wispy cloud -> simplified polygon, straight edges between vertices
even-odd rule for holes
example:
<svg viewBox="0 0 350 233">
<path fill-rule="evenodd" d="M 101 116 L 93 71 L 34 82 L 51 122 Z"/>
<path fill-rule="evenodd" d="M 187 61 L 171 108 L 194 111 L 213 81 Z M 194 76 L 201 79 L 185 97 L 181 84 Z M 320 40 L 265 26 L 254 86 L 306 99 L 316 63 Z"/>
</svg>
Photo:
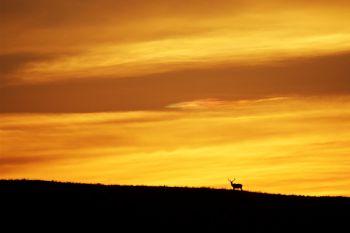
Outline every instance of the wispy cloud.
<svg viewBox="0 0 350 233">
<path fill-rule="evenodd" d="M 327 55 L 350 50 L 350 29 L 347 23 L 349 16 L 349 3 L 339 0 L 331 2 L 318 1 L 316 5 L 302 1 L 271 1 L 267 2 L 249 1 L 222 1 L 214 6 L 211 1 L 180 1 L 176 0 L 162 1 L 134 1 L 130 2 L 120 1 L 74 1 L 32 1 L 2 1 L 1 13 L 3 19 L 0 23 L 2 38 L 2 54 L 34 54 L 43 56 L 26 56 L 27 66 L 18 66 L 18 60 L 13 60 L 13 64 L 8 64 L 13 75 L 5 75 L 17 81 L 31 83 L 60 81 L 64 80 L 94 78 L 99 76 L 112 77 L 130 77 L 184 69 L 205 67 L 220 64 L 255 64 L 263 62 L 272 63 L 277 60 L 295 57 Z M 54 60 L 45 54 L 55 54 Z"/>
<path fill-rule="evenodd" d="M 205 110 L 226 109 L 235 109 L 248 106 L 248 107 L 252 107 L 252 105 L 269 103 L 272 102 L 284 100 L 291 99 L 291 97 L 272 97 L 270 98 L 256 99 L 228 101 L 225 101 L 217 99 L 202 99 L 185 102 L 182 102 L 168 105 L 167 108 L 175 109 L 190 110 Z"/>
<path fill-rule="evenodd" d="M 350 81 L 348 74 L 350 54 L 339 54 L 330 56 L 299 59 L 293 59 L 273 64 L 263 64 L 254 66 L 244 65 L 240 66 L 230 65 L 221 65 L 190 69 L 130 78 L 115 79 L 101 75 L 90 80 L 80 79 L 75 81 L 50 83 L 35 85 L 6 85 L 0 88 L 0 112 L 90 112 L 113 111 L 159 110 L 171 104 L 209 98 L 235 101 L 257 99 L 280 96 L 309 96 L 348 95 L 350 91 Z"/>
</svg>

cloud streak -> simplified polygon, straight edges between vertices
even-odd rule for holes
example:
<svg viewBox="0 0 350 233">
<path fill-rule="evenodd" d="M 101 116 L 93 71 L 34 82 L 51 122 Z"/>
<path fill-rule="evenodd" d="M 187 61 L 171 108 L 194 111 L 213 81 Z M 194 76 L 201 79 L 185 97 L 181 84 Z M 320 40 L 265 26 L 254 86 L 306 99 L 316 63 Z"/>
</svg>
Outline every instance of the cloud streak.
<svg viewBox="0 0 350 233">
<path fill-rule="evenodd" d="M 318 2 L 317 6 L 299 1 L 273 1 L 266 3 L 251 1 L 222 1 L 214 6 L 211 1 L 149 1 L 145 3 L 141 1 L 132 1 L 133 3 L 122 1 L 103 1 L 98 3 L 94 1 L 53 1 L 49 2 L 37 0 L 29 3 L 25 1 L 4 1 L 1 11 L 4 19 L 1 23 L 3 54 L 44 54 L 41 58 L 32 57 L 27 66 L 16 66 L 16 61 L 8 65 L 17 69 L 11 69 L 13 81 L 29 83 L 48 82 L 76 79 L 89 79 L 101 76 L 115 78 L 141 76 L 158 73 L 169 72 L 190 68 L 198 68 L 221 64 L 254 64 L 264 62 L 272 63 L 277 60 L 295 57 L 327 55 L 350 50 L 350 29 L 346 23 L 349 18 L 349 4 L 342 1 L 330 3 L 324 1 Z M 54 59 L 44 57 L 49 53 L 58 55 Z"/>
<path fill-rule="evenodd" d="M 0 87 L 0 112 L 88 112 L 111 111 L 160 110 L 173 103 L 191 101 L 195 99 L 203 99 L 214 98 L 228 100 L 253 99 L 281 96 L 309 96 L 348 95 L 350 91 L 350 85 L 348 75 L 350 59 L 350 55 L 348 53 L 330 56 L 298 59 L 291 59 L 287 61 L 271 64 L 264 64 L 252 66 L 221 65 L 189 69 L 130 78 L 115 79 L 108 77 L 99 76 L 90 80 L 81 79 L 74 81 L 36 85 L 16 85 Z"/>
</svg>

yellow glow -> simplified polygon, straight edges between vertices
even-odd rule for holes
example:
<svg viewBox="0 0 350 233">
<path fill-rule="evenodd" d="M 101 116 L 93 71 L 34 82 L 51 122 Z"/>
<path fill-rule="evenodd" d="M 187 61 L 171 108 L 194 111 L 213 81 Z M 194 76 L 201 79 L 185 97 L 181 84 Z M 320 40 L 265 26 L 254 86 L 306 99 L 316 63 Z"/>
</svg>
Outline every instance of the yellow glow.
<svg viewBox="0 0 350 233">
<path fill-rule="evenodd" d="M 316 98 L 281 97 L 275 98 L 247 101 L 198 100 L 193 102 L 173 104 L 170 111 L 121 112 L 80 114 L 1 114 L 0 129 L 1 146 L 0 161 L 0 178 L 19 178 L 126 184 L 228 187 L 227 177 L 236 177 L 248 190 L 285 193 L 323 195 L 350 195 L 350 108 L 350 97 L 330 97 Z"/>
</svg>

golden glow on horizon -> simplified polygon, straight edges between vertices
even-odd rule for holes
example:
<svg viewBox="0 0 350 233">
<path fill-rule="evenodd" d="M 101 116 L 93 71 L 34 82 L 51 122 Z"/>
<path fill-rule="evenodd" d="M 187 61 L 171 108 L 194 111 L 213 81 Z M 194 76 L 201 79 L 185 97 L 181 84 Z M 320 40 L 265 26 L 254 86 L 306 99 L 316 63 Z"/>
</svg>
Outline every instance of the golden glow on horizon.
<svg viewBox="0 0 350 233">
<path fill-rule="evenodd" d="M 278 98 L 248 101 L 196 100 L 194 105 L 188 104 L 174 104 L 178 111 L 93 113 L 81 114 L 2 114 L 0 126 L 1 137 L 0 178 L 18 178 L 125 184 L 227 187 L 226 178 L 234 176 L 249 190 L 269 192 L 321 195 L 350 195 L 350 156 L 350 97 L 315 98 Z"/>
</svg>

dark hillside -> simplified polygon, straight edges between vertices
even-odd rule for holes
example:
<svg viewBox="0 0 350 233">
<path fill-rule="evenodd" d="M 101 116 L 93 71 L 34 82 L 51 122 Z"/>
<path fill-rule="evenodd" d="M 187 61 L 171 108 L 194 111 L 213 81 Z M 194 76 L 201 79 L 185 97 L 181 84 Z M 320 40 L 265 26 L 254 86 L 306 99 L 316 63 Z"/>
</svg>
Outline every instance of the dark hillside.
<svg viewBox="0 0 350 233">
<path fill-rule="evenodd" d="M 54 229 L 65 229 L 73 227 L 79 229 L 86 229 L 107 228 L 114 232 L 136 229 L 149 232 L 148 230 L 176 231 L 192 229 L 198 231 L 202 230 L 214 232 L 221 230 L 232 232 L 299 232 L 303 231 L 318 232 L 322 231 L 335 232 L 339 230 L 349 229 L 350 198 L 338 197 L 313 197 L 280 195 L 202 188 L 153 187 L 141 186 L 113 186 L 36 181 L 26 181 L 20 180 L 14 181 L 0 180 L 0 205 L 2 216 L 2 225 L 8 224 L 14 231 L 18 228 L 46 229 L 47 224 Z"/>
</svg>

